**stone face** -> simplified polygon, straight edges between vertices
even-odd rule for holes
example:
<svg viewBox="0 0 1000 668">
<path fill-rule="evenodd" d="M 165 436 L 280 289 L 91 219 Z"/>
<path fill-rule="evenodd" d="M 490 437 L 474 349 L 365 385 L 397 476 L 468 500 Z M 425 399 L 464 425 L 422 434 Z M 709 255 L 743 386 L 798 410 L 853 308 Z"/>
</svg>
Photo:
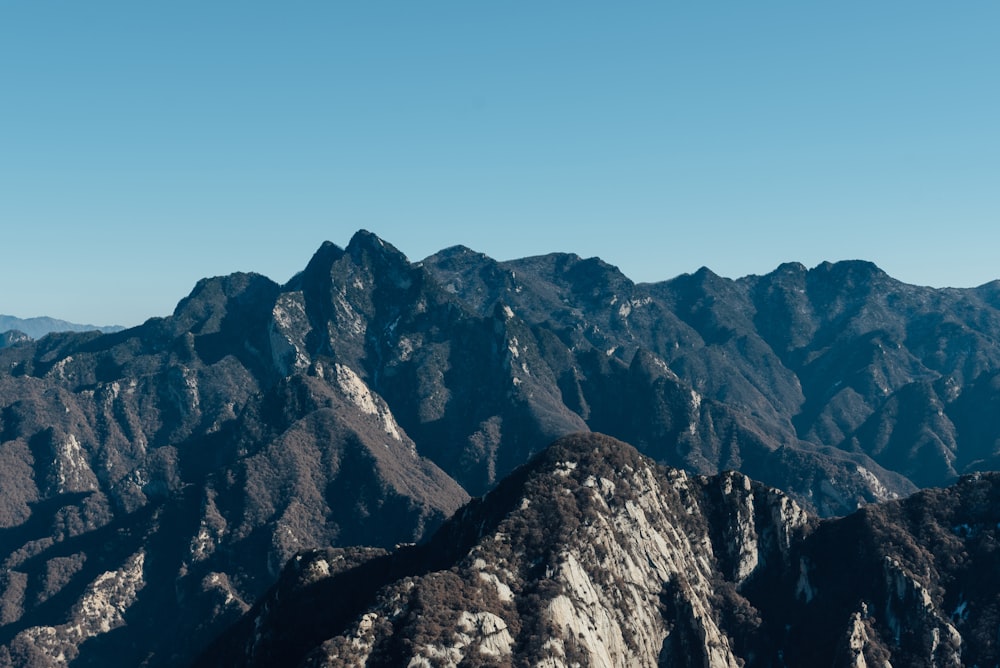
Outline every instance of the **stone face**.
<svg viewBox="0 0 1000 668">
<path fill-rule="evenodd" d="M 434 665 L 536 663 L 547 665 L 656 665 L 662 657 L 697 655 L 708 665 L 737 666 L 740 660 L 720 622 L 716 588 L 721 576 L 705 512 L 715 506 L 704 490 L 720 481 L 692 478 L 681 471 L 661 469 L 625 444 L 601 435 L 578 435 L 560 440 L 483 499 L 465 507 L 424 546 L 405 549 L 354 567 L 358 577 L 370 568 L 388 577 L 368 585 L 360 598 L 351 571 L 314 579 L 315 568 L 290 565 L 280 583 L 202 663 L 266 665 L 279 656 L 313 665 Z M 788 559 L 787 546 L 758 534 L 799 536 L 808 528 L 805 514 L 788 511 L 795 503 L 736 474 L 737 488 L 731 473 L 722 484 L 722 501 L 745 509 L 763 520 L 742 528 L 740 550 L 776 564 Z M 343 599 L 339 581 L 360 606 L 309 630 L 293 620 L 311 615 L 304 605 Z M 790 520 L 778 531 L 765 519 L 781 515 L 770 506 L 782 504 Z M 247 654 L 239 654 L 241 646 L 254 648 Z"/>
<path fill-rule="evenodd" d="M 808 515 L 786 496 L 733 472 L 703 478 L 658 466 L 625 444 L 595 433 L 562 438 L 486 496 L 464 507 L 425 544 L 384 553 L 317 551 L 301 554 L 285 568 L 278 585 L 199 660 L 199 665 L 271 665 L 279 658 L 287 666 L 505 665 L 692 666 L 785 665 L 789 666 L 990 665 L 999 657 L 994 642 L 1000 593 L 995 546 L 1000 505 L 1000 473 L 965 479 L 953 488 L 923 492 L 907 500 L 869 507 L 846 518 L 822 521 Z"/>
<path fill-rule="evenodd" d="M 62 665 L 78 657 L 80 645 L 87 640 L 109 632 L 126 624 L 123 615 L 135 601 L 139 592 L 145 584 L 144 564 L 145 554 L 141 551 L 127 559 L 120 569 L 99 574 L 90 584 L 71 612 L 71 621 L 55 627 L 47 626 L 31 627 L 18 634 L 11 643 L 11 653 L 32 665 Z"/>
</svg>

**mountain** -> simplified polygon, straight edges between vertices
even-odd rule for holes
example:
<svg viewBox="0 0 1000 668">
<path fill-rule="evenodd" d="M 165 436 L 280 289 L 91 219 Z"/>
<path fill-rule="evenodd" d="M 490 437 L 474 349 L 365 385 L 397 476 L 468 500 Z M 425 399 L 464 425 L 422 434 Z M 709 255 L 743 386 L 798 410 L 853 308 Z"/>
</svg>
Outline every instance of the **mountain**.
<svg viewBox="0 0 1000 668">
<path fill-rule="evenodd" d="M 562 253 L 501 263 L 459 246 L 414 263 L 379 237 L 361 230 L 345 248 L 325 242 L 300 273 L 283 286 L 255 273 L 202 279 L 170 315 L 117 333 L 58 333 L 0 348 L 0 664 L 45 665 L 66 660 L 78 665 L 182 665 L 245 613 L 302 550 L 330 547 L 351 564 L 399 544 L 424 541 L 472 496 L 483 496 L 558 437 L 592 430 L 625 440 L 656 461 L 699 476 L 737 469 L 821 516 L 845 515 L 867 504 L 905 497 L 922 487 L 953 483 L 963 474 L 998 467 L 1000 424 L 995 419 L 1000 383 L 1000 287 L 942 291 L 899 283 L 866 262 L 783 266 L 768 275 L 726 280 L 705 269 L 658 284 L 635 284 L 609 264 Z"/>
<path fill-rule="evenodd" d="M 31 337 L 26 334 L 25 333 L 15 329 L 16 330 L 7 330 L 0 333 L 0 348 L 2 348 L 31 340 Z"/>
<path fill-rule="evenodd" d="M 0 429 L 0 544 L 3 548 L 0 582 L 0 665 L 53 665 L 69 658 L 77 665 L 134 665 L 146 661 L 160 665 L 181 663 L 257 598 L 295 552 L 315 545 L 393 544 L 419 540 L 469 498 L 462 488 L 416 450 L 386 406 L 345 362 L 321 356 L 299 372 L 287 374 L 285 353 L 294 344 L 280 337 L 294 317 L 294 305 L 284 306 L 279 286 L 260 276 L 238 275 L 201 281 L 170 317 L 114 334 L 57 334 L 2 350 Z"/>
<path fill-rule="evenodd" d="M 623 438 L 660 461 L 706 474 L 732 467 L 792 494 L 797 500 L 825 514 L 845 513 L 860 503 L 906 495 L 919 486 L 948 484 L 964 472 L 997 468 L 999 433 L 995 421 L 981 419 L 996 392 L 977 388 L 994 387 L 1000 359 L 1000 314 L 995 283 L 973 289 L 934 289 L 903 284 L 867 262 L 825 263 L 811 270 L 789 263 L 766 275 L 727 280 L 705 269 L 658 284 L 634 284 L 614 267 L 598 260 L 558 254 L 501 263 L 459 246 L 433 255 L 423 263 L 444 287 L 484 316 L 501 303 L 526 326 L 554 376 L 565 405 L 585 419 L 589 428 Z"/>
<path fill-rule="evenodd" d="M 923 492 L 905 500 L 873 505 L 842 519 L 818 521 L 786 496 L 732 471 L 707 478 L 660 466 L 627 445 L 600 434 L 580 434 L 562 438 L 480 500 L 468 504 L 423 545 L 391 551 L 325 548 L 302 553 L 289 563 L 276 586 L 199 660 L 203 666 L 479 665 L 736 666 L 994 665 L 1000 657 L 995 639 L 1000 612 L 1000 556 L 996 549 L 1000 511 L 1000 474 L 965 477 L 954 487 Z"/>
<path fill-rule="evenodd" d="M 15 330 L 33 339 L 37 339 L 54 332 L 75 332 L 98 331 L 109 333 L 120 331 L 125 328 L 118 326 L 100 326 L 77 324 L 48 317 L 35 317 L 23 319 L 8 315 L 0 315 L 0 334 L 11 330 Z"/>
</svg>

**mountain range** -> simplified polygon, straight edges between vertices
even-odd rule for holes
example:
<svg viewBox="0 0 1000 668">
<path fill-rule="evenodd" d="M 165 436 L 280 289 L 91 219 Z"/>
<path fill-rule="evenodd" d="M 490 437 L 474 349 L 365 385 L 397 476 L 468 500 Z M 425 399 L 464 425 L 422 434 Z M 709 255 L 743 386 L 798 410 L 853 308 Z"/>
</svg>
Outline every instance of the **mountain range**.
<svg viewBox="0 0 1000 668">
<path fill-rule="evenodd" d="M 657 284 L 637 284 L 603 261 L 562 253 L 503 262 L 458 246 L 413 263 L 388 243 L 362 230 L 343 248 L 327 242 L 285 286 L 253 273 L 203 279 L 170 315 L 118 333 L 53 333 L 39 340 L 11 340 L 0 353 L 0 662 L 15 665 L 173 665 L 194 661 L 266 664 L 281 655 L 331 665 L 353 654 L 391 665 L 402 657 L 457 664 L 471 656 L 569 665 L 605 654 L 715 665 L 803 665 L 832 651 L 849 661 L 995 661 L 995 577 L 976 589 L 971 574 L 990 562 L 996 517 L 992 475 L 959 477 L 997 468 L 1000 446 L 1000 281 L 971 289 L 934 289 L 903 284 L 868 262 L 781 266 L 768 275 L 727 280 L 706 269 Z M 867 574 L 849 587 L 835 578 L 845 563 Z M 295 610 L 295 600 L 326 607 L 312 623 Z M 948 491 L 913 492 L 955 483 Z"/>
<path fill-rule="evenodd" d="M 34 339 L 40 338 L 52 332 L 72 332 L 99 331 L 106 333 L 120 331 L 125 328 L 118 326 L 98 326 L 74 323 L 45 316 L 22 319 L 13 316 L 0 314 L 0 335 L 12 332 Z M 0 348 L 8 344 L 7 339 L 0 339 Z"/>
</svg>

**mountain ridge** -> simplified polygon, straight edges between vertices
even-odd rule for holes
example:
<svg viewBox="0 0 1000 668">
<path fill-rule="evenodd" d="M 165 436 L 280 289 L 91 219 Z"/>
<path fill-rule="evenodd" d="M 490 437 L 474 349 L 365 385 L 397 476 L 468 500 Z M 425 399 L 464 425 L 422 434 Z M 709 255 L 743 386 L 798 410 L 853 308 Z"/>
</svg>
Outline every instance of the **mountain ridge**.
<svg viewBox="0 0 1000 668">
<path fill-rule="evenodd" d="M 321 549 L 302 553 L 289 563 L 276 586 L 198 661 L 198 665 L 362 665 L 745 665 L 896 665 L 989 665 L 998 658 L 991 634 L 999 617 L 996 539 L 1000 499 L 1000 473 L 967 476 L 951 488 L 927 490 L 908 499 L 869 506 L 845 518 L 818 520 L 778 491 L 764 487 L 735 472 L 700 477 L 657 465 L 628 445 L 599 434 L 587 433 L 560 438 L 482 498 L 464 507 L 426 543 L 387 554 Z"/>
<path fill-rule="evenodd" d="M 921 485 L 941 485 L 1000 463 L 1000 426 L 992 420 L 1000 392 L 1000 317 L 991 288 L 937 290 L 900 284 L 869 263 L 817 266 L 783 265 L 767 276 L 730 280 L 705 271 L 655 284 L 636 284 L 610 264 L 565 253 L 503 262 L 454 246 L 416 263 L 372 233 L 360 231 L 344 249 L 327 241 L 285 285 L 249 272 L 201 280 L 169 315 L 114 334 L 60 333 L 0 349 L 0 530 L 6 538 L 0 545 L 0 656 L 25 666 L 71 656 L 78 665 L 99 664 L 113 647 L 121 661 L 160 665 L 186 661 L 262 596 L 287 560 L 314 546 L 350 549 L 364 543 L 383 549 L 428 538 L 470 496 L 484 495 L 556 439 L 575 432 L 599 431 L 629 442 L 660 463 L 706 476 L 736 468 L 822 515 L 845 515 L 862 505 L 908 496 Z M 94 601 L 119 601 L 123 610 L 90 620 Z"/>
<path fill-rule="evenodd" d="M 0 314 L 0 333 L 5 333 L 12 330 L 20 332 L 33 339 L 37 339 L 50 333 L 73 331 L 81 332 L 88 331 L 100 331 L 104 333 L 111 333 L 123 330 L 124 327 L 116 325 L 97 326 L 88 324 L 79 324 L 45 316 L 22 318 L 9 315 Z"/>
</svg>

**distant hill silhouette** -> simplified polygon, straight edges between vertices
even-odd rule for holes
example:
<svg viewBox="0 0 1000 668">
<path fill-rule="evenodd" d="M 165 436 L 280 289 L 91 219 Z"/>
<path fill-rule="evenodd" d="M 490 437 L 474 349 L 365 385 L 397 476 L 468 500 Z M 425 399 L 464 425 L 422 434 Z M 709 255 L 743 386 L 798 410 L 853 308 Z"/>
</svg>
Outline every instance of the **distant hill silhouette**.
<svg viewBox="0 0 1000 668">
<path fill-rule="evenodd" d="M 98 326 L 83 324 L 78 324 L 48 317 L 17 318 L 13 316 L 0 314 L 0 333 L 12 330 L 19 331 L 33 339 L 37 339 L 54 332 L 74 332 L 97 331 L 108 333 L 124 330 L 122 326 Z"/>
</svg>

